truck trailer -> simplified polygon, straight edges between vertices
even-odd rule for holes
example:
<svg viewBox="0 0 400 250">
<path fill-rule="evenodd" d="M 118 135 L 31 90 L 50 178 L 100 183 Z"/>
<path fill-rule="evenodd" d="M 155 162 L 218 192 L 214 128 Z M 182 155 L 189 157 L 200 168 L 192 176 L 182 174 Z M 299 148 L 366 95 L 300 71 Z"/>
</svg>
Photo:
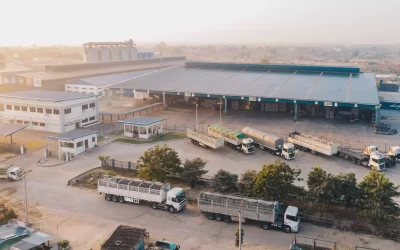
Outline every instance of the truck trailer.
<svg viewBox="0 0 400 250">
<path fill-rule="evenodd" d="M 23 175 L 24 171 L 19 167 L 14 167 L 13 165 L 9 164 L 0 164 L 0 179 L 6 179 L 10 181 L 15 181 L 20 180 Z"/>
<path fill-rule="evenodd" d="M 278 201 L 272 202 L 248 198 L 227 195 L 202 191 L 198 197 L 198 209 L 201 213 L 206 215 L 208 219 L 213 220 L 229 222 L 232 221 L 239 221 L 238 213 L 241 209 L 241 219 L 243 223 L 249 220 L 261 222 L 261 226 L 264 230 L 273 229 L 273 228 L 282 230 L 288 233 L 293 232 L 298 232 L 300 220 L 298 214 L 298 208 L 293 206 L 288 206 L 283 215 L 283 217 L 280 212 L 280 204 Z"/>
<path fill-rule="evenodd" d="M 255 145 L 258 145 L 261 150 L 265 150 L 271 154 L 274 154 L 283 158 L 287 160 L 291 160 L 295 158 L 295 146 L 291 143 L 284 143 L 283 139 L 277 136 L 269 134 L 253 128 L 245 127 L 240 131 L 244 134 L 249 138 L 253 139 Z"/>
<path fill-rule="evenodd" d="M 220 148 L 224 146 L 224 139 L 222 138 L 216 138 L 211 136 L 207 134 L 202 133 L 188 128 L 187 131 L 187 137 L 190 138 L 193 144 L 207 148 L 210 148 L 215 149 Z"/>
<path fill-rule="evenodd" d="M 160 182 L 145 181 L 138 179 L 122 178 L 118 177 L 104 176 L 98 179 L 98 193 L 105 194 L 105 199 L 108 201 L 121 202 L 119 203 L 130 202 L 138 204 L 144 202 L 150 203 L 153 209 L 167 209 L 169 212 L 174 213 L 183 210 L 187 203 L 186 195 L 182 188 L 176 187 L 171 189 L 169 184 L 160 183 Z"/>
<path fill-rule="evenodd" d="M 252 139 L 250 138 L 246 138 L 244 134 L 232 129 L 227 128 L 219 125 L 214 124 L 208 126 L 208 135 L 217 138 L 222 138 L 227 146 L 240 151 L 245 154 L 250 154 L 254 153 L 254 144 Z"/>
<path fill-rule="evenodd" d="M 353 150 L 346 148 L 340 147 L 339 144 L 316 137 L 304 133 L 294 132 L 288 135 L 288 141 L 294 144 L 296 148 L 297 148 L 305 152 L 310 151 L 315 154 L 319 153 L 324 155 L 331 156 L 335 155 L 353 162 L 354 163 L 362 166 L 369 167 L 374 170 L 379 171 L 385 171 L 386 162 L 391 161 L 389 158 L 385 158 L 384 155 L 379 152 L 377 147 L 372 145 L 367 147 L 361 152 L 357 152 Z"/>
</svg>

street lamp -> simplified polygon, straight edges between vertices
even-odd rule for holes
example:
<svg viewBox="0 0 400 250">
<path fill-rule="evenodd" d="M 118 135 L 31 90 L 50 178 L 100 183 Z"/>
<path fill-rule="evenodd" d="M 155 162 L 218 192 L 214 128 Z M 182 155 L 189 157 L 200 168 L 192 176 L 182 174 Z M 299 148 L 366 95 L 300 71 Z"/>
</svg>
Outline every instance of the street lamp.
<svg viewBox="0 0 400 250">
<path fill-rule="evenodd" d="M 220 102 L 216 103 L 220 105 L 220 125 L 222 125 L 222 104 L 224 103 Z"/>
<path fill-rule="evenodd" d="M 198 105 L 196 102 L 196 131 L 198 131 Z"/>
<path fill-rule="evenodd" d="M 26 186 L 26 175 L 33 170 L 29 170 L 25 171 L 25 169 L 23 174 L 24 188 L 25 200 L 25 204 L 26 220 L 26 226 L 29 226 L 29 222 L 28 207 L 27 193 Z"/>
</svg>

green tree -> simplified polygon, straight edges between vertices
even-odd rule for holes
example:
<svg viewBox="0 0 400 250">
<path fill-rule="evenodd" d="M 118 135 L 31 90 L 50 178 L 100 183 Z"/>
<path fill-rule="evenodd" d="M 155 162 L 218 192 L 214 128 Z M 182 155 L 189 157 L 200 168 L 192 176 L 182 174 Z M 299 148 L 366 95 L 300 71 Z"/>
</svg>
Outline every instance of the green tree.
<svg viewBox="0 0 400 250">
<path fill-rule="evenodd" d="M 391 216 L 395 216 L 399 215 L 400 210 L 398 204 L 392 199 L 400 196 L 399 187 L 394 185 L 389 179 L 385 177 L 384 173 L 380 173 L 376 171 L 369 171 L 362 181 L 359 185 L 360 191 L 360 202 L 361 214 L 368 218 L 373 222 L 378 224 L 382 222 L 387 221 Z"/>
<path fill-rule="evenodd" d="M 324 193 L 326 185 L 327 177 L 327 173 L 323 169 L 318 166 L 314 166 L 308 175 L 307 184 L 309 192 L 310 197 L 314 198 L 314 203 L 318 204 L 322 204 L 324 201 Z"/>
<path fill-rule="evenodd" d="M 239 247 L 239 228 L 238 228 L 235 234 L 235 246 L 238 247 Z M 240 241 L 241 239 L 241 244 L 243 245 L 244 234 L 244 230 L 245 229 L 241 228 L 241 237 Z"/>
<path fill-rule="evenodd" d="M 191 160 L 186 160 L 183 165 L 183 168 L 181 174 L 181 178 L 187 182 L 192 188 L 198 183 L 201 176 L 209 172 L 207 171 L 209 170 L 204 170 L 205 164 L 206 166 L 207 161 L 199 157 L 198 157 Z"/>
<path fill-rule="evenodd" d="M 158 145 L 144 152 L 144 153 L 140 158 L 137 163 L 140 170 L 138 176 L 143 179 L 164 182 L 167 175 L 170 174 L 179 174 L 182 170 L 181 165 L 181 161 L 176 151 L 168 146 L 164 144 L 164 146 Z"/>
<path fill-rule="evenodd" d="M 238 175 L 230 173 L 230 172 L 220 169 L 214 176 L 211 181 L 212 181 L 212 185 L 215 191 L 220 192 L 233 191 L 237 189 Z"/>
<path fill-rule="evenodd" d="M 260 64 L 269 64 L 270 62 L 268 58 L 264 57 L 260 60 Z"/>
<path fill-rule="evenodd" d="M 268 164 L 263 166 L 261 171 L 257 174 L 256 181 L 254 187 L 255 195 L 261 198 L 272 200 L 279 200 L 284 199 L 297 194 L 299 188 L 293 184 L 296 181 L 300 181 L 303 179 L 299 177 L 301 173 L 301 169 L 293 169 L 286 163 L 278 160 L 273 163 Z"/>
<path fill-rule="evenodd" d="M 347 208 L 354 206 L 357 202 L 359 197 L 359 190 L 357 184 L 357 180 L 354 173 L 341 173 L 335 178 L 337 178 L 339 183 L 338 190 L 340 190 L 340 203 L 344 205 Z"/>
<path fill-rule="evenodd" d="M 257 175 L 257 171 L 248 169 L 244 174 L 241 174 L 241 177 L 238 186 L 239 190 L 243 195 L 248 196 L 254 196 L 254 187 L 256 180 Z"/>
</svg>

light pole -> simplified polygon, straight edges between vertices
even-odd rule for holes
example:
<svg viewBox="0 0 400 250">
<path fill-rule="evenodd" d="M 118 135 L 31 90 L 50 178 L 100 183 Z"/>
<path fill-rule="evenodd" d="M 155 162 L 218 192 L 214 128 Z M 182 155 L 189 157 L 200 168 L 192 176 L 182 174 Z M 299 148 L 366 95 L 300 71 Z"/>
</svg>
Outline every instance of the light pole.
<svg viewBox="0 0 400 250">
<path fill-rule="evenodd" d="M 220 107 L 220 125 L 222 125 L 222 104 L 224 103 L 220 102 L 218 103 Z"/>
<path fill-rule="evenodd" d="M 239 209 L 239 250 L 243 249 L 242 248 L 242 238 L 241 223 L 241 209 Z"/>
<path fill-rule="evenodd" d="M 196 102 L 196 131 L 198 131 L 198 105 Z"/>
<path fill-rule="evenodd" d="M 24 171 L 23 175 L 24 187 L 25 201 L 25 205 L 26 221 L 26 226 L 29 226 L 29 222 L 28 207 L 27 193 L 26 186 L 26 175 L 33 170 L 27 170 L 29 171 Z"/>
</svg>

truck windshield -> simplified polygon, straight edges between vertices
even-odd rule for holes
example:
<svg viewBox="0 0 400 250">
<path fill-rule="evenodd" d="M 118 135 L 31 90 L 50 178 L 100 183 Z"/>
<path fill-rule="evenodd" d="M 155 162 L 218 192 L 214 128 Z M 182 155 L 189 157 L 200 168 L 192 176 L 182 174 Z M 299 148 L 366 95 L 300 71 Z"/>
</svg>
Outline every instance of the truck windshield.
<svg viewBox="0 0 400 250">
<path fill-rule="evenodd" d="M 381 166 L 381 164 L 385 163 L 384 159 L 382 158 L 383 159 L 378 159 L 378 162 Z"/>
<path fill-rule="evenodd" d="M 251 143 L 247 143 L 246 146 L 248 148 L 253 148 L 254 147 L 254 143 L 252 141 Z"/>
<path fill-rule="evenodd" d="M 185 200 L 186 198 L 186 196 L 184 192 L 183 191 L 179 193 L 178 193 L 176 197 L 177 198 L 177 202 L 179 202 L 179 203 Z"/>
<path fill-rule="evenodd" d="M 294 148 L 288 148 L 287 151 L 289 154 L 292 153 L 294 153 Z"/>
<path fill-rule="evenodd" d="M 296 222 L 300 221 L 299 220 L 299 216 L 286 215 L 286 219 Z"/>
</svg>

